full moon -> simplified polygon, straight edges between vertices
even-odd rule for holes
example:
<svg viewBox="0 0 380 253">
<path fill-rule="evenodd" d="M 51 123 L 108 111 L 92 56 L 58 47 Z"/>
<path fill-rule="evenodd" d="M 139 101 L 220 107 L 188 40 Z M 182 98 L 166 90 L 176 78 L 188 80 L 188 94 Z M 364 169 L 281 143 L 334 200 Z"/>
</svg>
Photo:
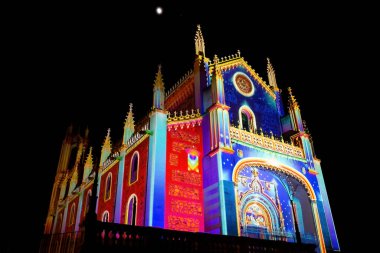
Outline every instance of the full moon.
<svg viewBox="0 0 380 253">
<path fill-rule="evenodd" d="M 156 13 L 159 15 L 161 15 L 163 12 L 163 10 L 159 5 L 156 9 Z"/>
</svg>

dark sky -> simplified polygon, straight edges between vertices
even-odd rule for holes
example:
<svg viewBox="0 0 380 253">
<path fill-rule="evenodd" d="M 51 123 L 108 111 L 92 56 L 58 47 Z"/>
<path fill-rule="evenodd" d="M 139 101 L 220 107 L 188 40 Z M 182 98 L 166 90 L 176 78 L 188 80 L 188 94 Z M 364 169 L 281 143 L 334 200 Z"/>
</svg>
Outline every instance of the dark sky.
<svg viewBox="0 0 380 253">
<path fill-rule="evenodd" d="M 347 221 L 347 210 L 352 210 L 351 183 L 356 177 L 354 172 L 360 163 L 354 155 L 348 159 L 355 145 L 347 136 L 359 130 L 359 125 L 347 123 L 352 120 L 352 106 L 362 94 L 353 85 L 360 86 L 356 72 L 363 63 L 357 60 L 359 52 L 355 38 L 362 36 L 361 28 L 353 17 L 352 6 L 333 7 L 321 4 L 278 4 L 270 1 L 265 4 L 248 1 L 213 2 L 207 6 L 199 1 L 157 1 L 125 6 L 82 5 L 66 6 L 20 6 L 13 10 L 5 25 L 9 30 L 6 67 L 8 92 L 3 94 L 2 104 L 5 129 L 3 133 L 7 149 L 11 151 L 3 161 L 3 167 L 6 171 L 6 180 L 22 187 L 4 186 L 5 200 L 9 205 L 6 210 L 8 223 L 12 225 L 9 230 L 8 248 L 15 250 L 25 246 L 18 243 L 17 234 L 27 235 L 30 253 L 36 249 L 43 229 L 62 140 L 68 125 L 72 122 L 83 128 L 90 127 L 90 137 L 95 144 L 102 141 L 109 126 L 114 141 L 122 138 L 122 127 L 129 103 L 134 103 L 135 118 L 139 119 L 150 109 L 152 101 L 152 86 L 158 64 L 162 64 L 165 86 L 170 87 L 193 66 L 194 52 L 194 36 L 197 24 L 201 23 L 206 45 L 206 54 L 210 59 L 215 54 L 222 56 L 233 54 L 239 49 L 242 55 L 259 74 L 266 79 L 266 57 L 270 57 L 276 71 L 278 85 L 284 90 L 291 85 L 313 137 L 317 155 L 321 160 L 332 211 L 342 248 L 348 252 L 359 247 L 358 235 L 353 232 L 360 229 L 358 224 Z M 164 11 L 162 16 L 155 15 L 156 5 L 161 5 Z M 95 153 L 99 154 L 101 147 L 95 146 Z M 8 97 L 12 102 L 4 102 Z"/>
</svg>

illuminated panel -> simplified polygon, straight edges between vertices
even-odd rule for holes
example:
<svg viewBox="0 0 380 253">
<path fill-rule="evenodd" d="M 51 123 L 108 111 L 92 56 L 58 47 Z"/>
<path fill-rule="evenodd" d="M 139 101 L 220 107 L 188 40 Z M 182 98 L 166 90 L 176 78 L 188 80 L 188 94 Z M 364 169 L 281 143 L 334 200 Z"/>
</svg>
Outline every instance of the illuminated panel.
<svg viewBox="0 0 380 253">
<path fill-rule="evenodd" d="M 136 206 L 136 221 L 135 225 L 143 226 L 145 221 L 145 215 L 144 217 L 145 210 L 146 192 L 147 176 L 148 152 L 149 138 L 146 138 L 134 148 L 128 151 L 127 155 L 125 157 L 125 164 L 123 192 L 122 201 L 122 205 L 121 218 L 120 220 L 122 224 L 128 224 L 129 203 L 130 197 L 136 196 L 137 201 Z M 131 164 L 133 160 L 133 156 L 138 153 L 139 159 L 139 163 L 137 177 L 135 182 L 131 184 L 129 183 L 130 181 L 131 168 L 132 168 Z"/>
<path fill-rule="evenodd" d="M 81 224 L 84 222 L 87 212 L 89 208 L 90 203 L 90 197 L 92 194 L 92 183 L 90 183 L 86 188 L 83 193 L 83 201 L 81 211 L 80 225 Z M 90 191 L 90 195 L 89 193 Z"/>
<path fill-rule="evenodd" d="M 102 221 L 102 214 L 106 211 L 110 212 L 109 213 L 109 221 L 113 221 L 115 202 L 117 183 L 117 176 L 119 165 L 118 161 L 117 163 L 113 164 L 111 168 L 109 169 L 105 169 L 104 173 L 101 178 L 99 195 L 98 200 L 98 209 L 97 213 L 98 215 L 97 219 Z M 106 181 L 110 174 L 112 179 L 111 181 L 109 198 L 105 198 Z"/>
<path fill-rule="evenodd" d="M 65 232 L 71 232 L 75 231 L 75 225 L 78 208 L 79 199 L 77 195 L 69 204 L 68 207 L 67 212 L 66 227 Z"/>
<path fill-rule="evenodd" d="M 200 126 L 196 125 L 184 125 L 172 128 L 168 125 L 167 139 L 168 137 L 167 146 L 166 197 L 165 204 L 165 228 L 184 231 L 200 232 L 204 232 L 204 216 L 203 195 L 202 172 L 202 141 L 201 136 L 202 130 Z"/>
</svg>

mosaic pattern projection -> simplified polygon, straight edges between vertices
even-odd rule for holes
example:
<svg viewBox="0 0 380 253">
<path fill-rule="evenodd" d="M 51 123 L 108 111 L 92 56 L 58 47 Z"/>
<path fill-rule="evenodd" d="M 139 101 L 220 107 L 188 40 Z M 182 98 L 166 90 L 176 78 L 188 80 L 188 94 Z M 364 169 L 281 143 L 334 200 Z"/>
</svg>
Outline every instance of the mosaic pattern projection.
<svg viewBox="0 0 380 253">
<path fill-rule="evenodd" d="M 241 233 L 248 236 L 260 233 L 269 233 L 281 235 L 287 232 L 294 232 L 294 227 L 288 193 L 273 173 L 267 171 L 261 170 L 257 167 L 250 167 L 248 166 L 239 171 L 238 176 L 237 189 L 238 201 L 237 199 L 239 221 L 240 225 Z"/>
<path fill-rule="evenodd" d="M 196 232 L 203 231 L 203 196 L 201 159 L 200 154 L 202 153 L 201 136 L 201 127 L 197 126 L 192 126 L 184 129 L 179 128 L 168 131 L 167 160 L 168 164 L 166 177 L 167 183 L 167 190 L 165 212 L 166 216 L 165 227 L 171 229 Z"/>
</svg>

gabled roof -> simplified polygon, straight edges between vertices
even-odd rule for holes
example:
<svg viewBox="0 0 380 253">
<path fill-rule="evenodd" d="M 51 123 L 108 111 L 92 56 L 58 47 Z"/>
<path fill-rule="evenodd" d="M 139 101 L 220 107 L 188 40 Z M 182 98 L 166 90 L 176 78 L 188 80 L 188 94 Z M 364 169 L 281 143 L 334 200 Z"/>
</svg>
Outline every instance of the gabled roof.
<svg viewBox="0 0 380 253">
<path fill-rule="evenodd" d="M 209 74 L 212 74 L 215 67 L 216 66 L 221 70 L 227 70 L 235 68 L 239 66 L 241 66 L 245 68 L 248 72 L 258 83 L 267 93 L 274 98 L 275 100 L 276 96 L 274 92 L 270 87 L 249 64 L 245 61 L 243 57 L 240 56 L 240 51 L 238 50 L 237 54 L 231 55 L 227 57 L 220 57 L 222 58 L 214 57 L 214 58 L 213 62 L 210 62 Z"/>
</svg>

